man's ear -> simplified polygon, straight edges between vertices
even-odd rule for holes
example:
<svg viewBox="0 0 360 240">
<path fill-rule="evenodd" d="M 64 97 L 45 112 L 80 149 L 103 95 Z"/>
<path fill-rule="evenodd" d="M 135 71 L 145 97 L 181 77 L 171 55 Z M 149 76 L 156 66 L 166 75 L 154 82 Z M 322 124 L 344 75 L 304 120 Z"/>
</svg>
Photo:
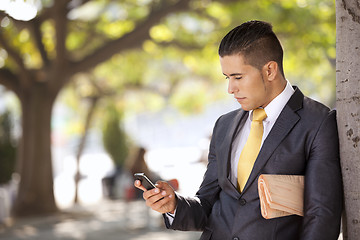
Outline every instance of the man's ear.
<svg viewBox="0 0 360 240">
<path fill-rule="evenodd" d="M 276 77 L 278 73 L 278 64 L 274 61 L 270 61 L 264 65 L 263 68 L 263 73 L 267 78 L 269 81 L 273 81 Z"/>
</svg>

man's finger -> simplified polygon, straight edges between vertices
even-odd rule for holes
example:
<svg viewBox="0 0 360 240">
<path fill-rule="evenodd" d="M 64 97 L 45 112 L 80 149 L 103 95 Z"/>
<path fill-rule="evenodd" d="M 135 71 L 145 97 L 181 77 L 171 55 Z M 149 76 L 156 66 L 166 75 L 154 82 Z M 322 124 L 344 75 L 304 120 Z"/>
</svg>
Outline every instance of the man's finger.
<svg viewBox="0 0 360 240">
<path fill-rule="evenodd" d="M 151 206 L 152 209 L 159 212 L 164 213 L 173 211 L 175 207 L 176 203 L 173 194 L 172 196 L 171 194 L 164 197 L 153 204 Z"/>
<path fill-rule="evenodd" d="M 154 188 L 154 189 L 144 191 L 143 196 L 144 199 L 146 200 L 154 195 L 156 195 L 160 193 L 162 191 L 158 188 Z"/>
<path fill-rule="evenodd" d="M 145 192 L 146 191 L 148 190 L 141 184 L 141 181 L 137 180 L 134 182 L 134 186 L 139 189 Z"/>
<path fill-rule="evenodd" d="M 171 185 L 167 182 L 162 181 L 158 181 L 155 185 L 161 189 L 162 189 L 168 192 L 168 193 L 173 192 L 174 192 L 174 190 Z"/>
<path fill-rule="evenodd" d="M 143 194 L 144 195 L 144 199 L 146 199 L 146 202 L 148 206 L 152 206 L 155 203 L 164 198 L 164 197 L 168 194 L 164 191 L 159 192 L 155 190 L 150 190 L 152 191 L 149 191 Z M 148 192 L 149 193 L 152 194 L 150 193 L 155 192 L 155 194 L 149 196 Z"/>
</svg>

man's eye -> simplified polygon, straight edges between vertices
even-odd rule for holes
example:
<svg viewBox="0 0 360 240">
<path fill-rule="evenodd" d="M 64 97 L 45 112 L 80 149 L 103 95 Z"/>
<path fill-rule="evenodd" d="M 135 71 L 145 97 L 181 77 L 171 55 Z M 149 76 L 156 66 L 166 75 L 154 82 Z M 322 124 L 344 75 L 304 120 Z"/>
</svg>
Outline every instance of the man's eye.
<svg viewBox="0 0 360 240">
<path fill-rule="evenodd" d="M 224 78 L 227 80 L 229 80 L 229 77 L 227 76 Z"/>
<path fill-rule="evenodd" d="M 242 79 L 242 77 L 235 77 L 236 80 L 238 80 Z"/>
</svg>

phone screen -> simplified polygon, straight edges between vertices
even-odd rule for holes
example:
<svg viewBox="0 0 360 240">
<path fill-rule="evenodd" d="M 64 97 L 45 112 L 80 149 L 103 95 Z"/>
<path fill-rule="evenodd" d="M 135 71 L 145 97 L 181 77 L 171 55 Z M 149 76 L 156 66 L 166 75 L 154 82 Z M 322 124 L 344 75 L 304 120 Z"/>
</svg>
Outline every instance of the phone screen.
<svg viewBox="0 0 360 240">
<path fill-rule="evenodd" d="M 143 186 L 148 190 L 152 189 L 156 187 L 154 183 L 152 183 L 150 179 L 143 173 L 135 173 L 134 175 L 136 180 L 140 180 Z"/>
</svg>

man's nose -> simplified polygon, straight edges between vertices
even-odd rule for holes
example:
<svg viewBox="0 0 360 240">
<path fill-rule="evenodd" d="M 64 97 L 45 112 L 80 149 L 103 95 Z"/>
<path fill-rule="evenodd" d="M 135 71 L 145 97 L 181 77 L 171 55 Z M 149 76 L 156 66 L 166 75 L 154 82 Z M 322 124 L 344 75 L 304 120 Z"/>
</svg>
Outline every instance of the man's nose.
<svg viewBox="0 0 360 240">
<path fill-rule="evenodd" d="M 228 88 L 228 93 L 230 94 L 234 94 L 236 90 L 236 86 L 232 83 L 234 82 L 230 80 L 232 79 L 229 79 Z"/>
</svg>

